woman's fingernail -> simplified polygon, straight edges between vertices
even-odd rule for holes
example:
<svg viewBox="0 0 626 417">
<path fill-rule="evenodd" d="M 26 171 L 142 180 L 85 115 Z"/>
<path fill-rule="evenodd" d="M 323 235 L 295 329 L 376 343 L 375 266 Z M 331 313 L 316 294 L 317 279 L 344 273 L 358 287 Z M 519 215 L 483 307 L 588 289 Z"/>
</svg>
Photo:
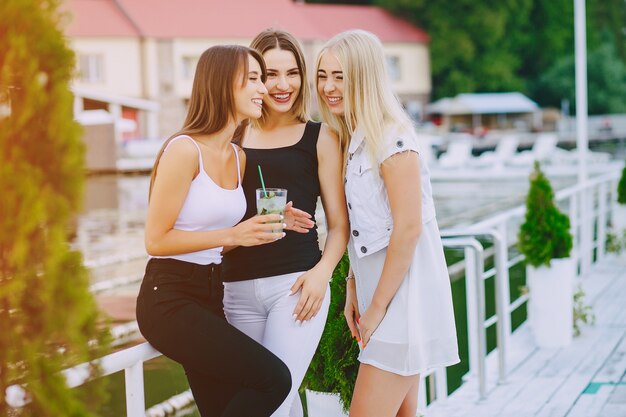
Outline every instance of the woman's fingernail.
<svg viewBox="0 0 626 417">
<path fill-rule="evenodd" d="M 284 218 L 284 216 L 282 215 L 280 215 L 280 220 L 283 220 Z"/>
<path fill-rule="evenodd" d="M 287 224 L 285 223 L 283 223 L 283 228 L 287 228 Z"/>
<path fill-rule="evenodd" d="M 286 236 L 286 234 L 287 233 L 283 232 L 281 238 L 282 238 Z"/>
<path fill-rule="evenodd" d="M 296 314 L 293 314 L 292 317 L 294 320 L 298 317 L 297 316 Z"/>
</svg>

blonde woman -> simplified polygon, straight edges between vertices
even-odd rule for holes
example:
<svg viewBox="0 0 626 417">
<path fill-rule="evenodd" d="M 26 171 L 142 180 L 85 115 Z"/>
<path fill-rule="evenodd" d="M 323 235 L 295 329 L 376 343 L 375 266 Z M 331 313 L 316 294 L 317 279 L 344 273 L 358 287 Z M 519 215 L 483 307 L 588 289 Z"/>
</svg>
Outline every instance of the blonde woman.
<svg viewBox="0 0 626 417">
<path fill-rule="evenodd" d="M 348 246 L 351 268 L 347 281 L 347 298 L 344 312 L 351 333 L 360 343 L 360 365 L 350 410 L 350 417 L 415 417 L 419 374 L 432 367 L 449 366 L 459 361 L 450 285 L 434 209 L 428 171 L 417 151 L 416 137 L 411 122 L 396 97 L 384 66 L 385 60 L 382 45 L 375 35 L 359 29 L 338 34 L 326 44 L 319 55 L 316 69 L 318 98 L 323 119 L 335 129 L 346 146 L 345 159 L 345 189 L 351 228 L 351 239 Z"/>
<path fill-rule="evenodd" d="M 303 412 L 297 392 L 316 349 L 325 325 L 330 299 L 328 283 L 335 267 L 345 251 L 348 238 L 348 223 L 341 171 L 342 161 L 339 140 L 327 126 L 310 121 L 308 108 L 311 96 L 306 74 L 305 60 L 298 42 L 290 33 L 277 30 L 266 30 L 257 35 L 250 46 L 262 54 L 267 66 L 267 79 L 265 83 L 268 93 L 264 98 L 263 114 L 246 132 L 242 144 L 247 156 L 247 172 L 254 172 L 260 164 L 266 186 L 288 189 L 288 198 L 297 208 L 314 214 L 317 200 L 320 195 L 327 217 L 327 237 L 323 252 L 320 252 L 316 227 L 305 233 L 289 231 L 283 239 L 269 245 L 238 248 L 224 255 L 224 309 L 228 321 L 282 359 L 291 371 L 292 389 L 273 417 L 302 416 Z M 255 189 L 262 187 L 258 175 L 247 175 L 242 184 L 249 207 L 243 219 L 255 216 Z M 305 222 L 299 219 L 293 230 L 304 232 L 313 225 L 313 221 Z"/>
</svg>

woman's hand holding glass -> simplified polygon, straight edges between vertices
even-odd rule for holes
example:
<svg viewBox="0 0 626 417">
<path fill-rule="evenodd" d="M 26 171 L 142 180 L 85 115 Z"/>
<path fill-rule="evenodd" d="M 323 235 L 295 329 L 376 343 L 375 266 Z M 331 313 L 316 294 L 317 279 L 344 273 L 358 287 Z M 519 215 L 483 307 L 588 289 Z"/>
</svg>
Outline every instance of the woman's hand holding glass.
<svg viewBox="0 0 626 417">
<path fill-rule="evenodd" d="M 282 238 L 286 235 L 283 231 L 286 225 L 279 222 L 284 221 L 284 217 L 279 214 L 269 214 L 265 215 L 258 215 L 240 223 L 233 228 L 234 235 L 233 238 L 233 245 L 242 246 L 253 246 L 273 242 Z M 278 227 L 280 231 L 276 231 Z"/>
</svg>

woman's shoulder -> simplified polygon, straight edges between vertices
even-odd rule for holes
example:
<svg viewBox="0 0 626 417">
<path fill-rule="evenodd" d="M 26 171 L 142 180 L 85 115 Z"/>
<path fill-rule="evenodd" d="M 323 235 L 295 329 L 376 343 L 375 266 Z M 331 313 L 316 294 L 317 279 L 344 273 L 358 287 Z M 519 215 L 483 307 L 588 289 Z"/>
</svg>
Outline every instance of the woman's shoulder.
<svg viewBox="0 0 626 417">
<path fill-rule="evenodd" d="M 333 130 L 328 124 L 321 122 L 314 122 L 319 124 L 320 126 L 319 140 L 328 142 L 339 143 L 339 137 L 336 131 Z"/>
<path fill-rule="evenodd" d="M 164 155 L 170 155 L 181 158 L 192 157 L 192 156 L 197 158 L 199 150 L 198 147 L 193 138 L 187 135 L 177 135 L 167 140 L 164 150 Z"/>
</svg>

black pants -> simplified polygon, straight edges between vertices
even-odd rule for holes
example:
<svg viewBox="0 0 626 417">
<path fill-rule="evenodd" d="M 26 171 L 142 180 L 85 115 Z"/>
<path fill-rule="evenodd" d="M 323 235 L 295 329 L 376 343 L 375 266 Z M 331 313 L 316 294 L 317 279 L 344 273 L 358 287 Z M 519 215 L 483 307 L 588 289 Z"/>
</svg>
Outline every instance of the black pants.
<svg viewBox="0 0 626 417">
<path fill-rule="evenodd" d="M 155 349 L 184 366 L 193 395 L 202 417 L 268 417 L 279 407 L 290 391 L 291 385 L 290 372 L 284 363 L 268 350 L 226 322 L 220 309 L 222 284 L 219 279 L 219 267 L 215 265 L 200 265 L 172 259 L 151 259 L 148 263 L 137 301 L 137 319 L 141 333 Z"/>
</svg>

